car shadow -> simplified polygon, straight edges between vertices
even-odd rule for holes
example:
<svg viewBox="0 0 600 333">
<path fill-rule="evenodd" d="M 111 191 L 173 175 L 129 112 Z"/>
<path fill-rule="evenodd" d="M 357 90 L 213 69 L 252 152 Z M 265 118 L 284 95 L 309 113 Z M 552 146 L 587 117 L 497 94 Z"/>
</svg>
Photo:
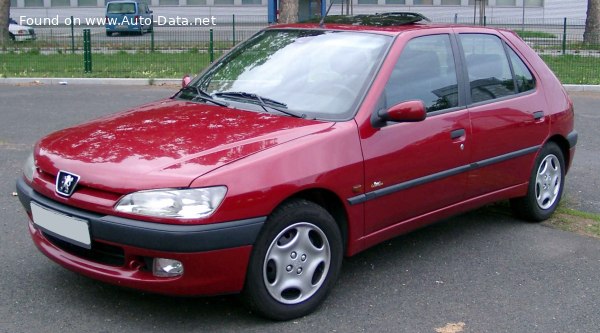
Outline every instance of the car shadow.
<svg viewBox="0 0 600 333">
<path fill-rule="evenodd" d="M 353 257 L 345 259 L 340 277 L 333 291 L 322 307 L 313 314 L 295 321 L 276 324 L 253 314 L 244 304 L 240 295 L 205 297 L 174 297 L 145 293 L 99 282 L 53 266 L 49 278 L 45 283 L 54 287 L 56 295 L 68 295 L 70 308 L 87 308 L 92 299 L 94 315 L 109 318 L 115 322 L 133 322 L 141 324 L 140 328 L 151 327 L 179 331 L 191 327 L 222 331 L 240 328 L 261 330 L 267 327 L 274 330 L 280 325 L 287 326 L 299 321 L 312 322 L 345 314 L 349 304 L 368 307 L 380 293 L 405 292 L 400 289 L 421 285 L 426 278 L 434 286 L 444 283 L 443 276 L 438 270 L 463 252 L 469 253 L 481 243 L 494 242 L 490 239 L 505 234 L 512 228 L 517 228 L 524 224 L 509 216 L 509 209 L 504 205 L 493 205 L 454 217 L 382 243 Z"/>
</svg>

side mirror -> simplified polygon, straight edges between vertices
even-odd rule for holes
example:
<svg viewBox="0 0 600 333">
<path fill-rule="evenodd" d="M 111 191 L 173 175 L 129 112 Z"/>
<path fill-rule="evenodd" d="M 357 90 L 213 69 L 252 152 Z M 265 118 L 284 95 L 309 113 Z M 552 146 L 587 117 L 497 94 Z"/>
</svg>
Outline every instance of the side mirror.
<svg viewBox="0 0 600 333">
<path fill-rule="evenodd" d="M 375 127 L 384 127 L 386 122 L 416 122 L 423 121 L 426 117 L 426 109 L 424 103 L 420 100 L 412 100 L 399 103 L 386 110 L 382 109 L 375 113 L 376 117 L 372 117 L 372 122 Z"/>
</svg>

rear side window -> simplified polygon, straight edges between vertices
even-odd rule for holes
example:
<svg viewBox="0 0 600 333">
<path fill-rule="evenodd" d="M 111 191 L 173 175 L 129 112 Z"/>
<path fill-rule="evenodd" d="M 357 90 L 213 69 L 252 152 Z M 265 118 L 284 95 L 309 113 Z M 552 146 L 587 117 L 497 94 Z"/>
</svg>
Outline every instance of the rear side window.
<svg viewBox="0 0 600 333">
<path fill-rule="evenodd" d="M 457 76 L 451 44 L 449 35 L 441 34 L 414 38 L 406 44 L 393 70 L 385 89 L 386 106 L 390 107 L 401 102 L 411 100 L 423 100 L 428 113 L 458 106 Z"/>
<path fill-rule="evenodd" d="M 518 92 L 523 92 L 535 89 L 535 82 L 533 76 L 527 67 L 524 63 L 519 57 L 512 49 L 508 48 L 509 57 L 510 57 L 513 68 L 515 78 L 517 86 Z"/>
<path fill-rule="evenodd" d="M 515 94 L 515 86 L 510 67 L 502 42 L 498 37 L 492 35 L 480 34 L 461 34 L 460 39 L 464 53 L 470 86 L 472 104 L 473 103 L 496 99 Z"/>
</svg>

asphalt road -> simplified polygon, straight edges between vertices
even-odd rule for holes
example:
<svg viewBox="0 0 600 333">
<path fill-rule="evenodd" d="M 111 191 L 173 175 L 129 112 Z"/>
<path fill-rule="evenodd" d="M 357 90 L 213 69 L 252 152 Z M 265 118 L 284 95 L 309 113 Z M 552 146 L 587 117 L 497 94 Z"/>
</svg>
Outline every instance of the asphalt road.
<svg viewBox="0 0 600 333">
<path fill-rule="evenodd" d="M 71 124 L 170 95 L 173 89 L 152 87 L 46 86 L 0 86 L 0 213 L 0 332 L 261 332 L 434 332 L 450 323 L 464 323 L 463 332 L 598 332 L 600 323 L 600 240 L 576 235 L 540 225 L 520 222 L 506 214 L 487 209 L 471 212 L 392 240 L 345 260 L 340 280 L 325 304 L 315 314 L 293 321 L 277 323 L 264 320 L 249 313 L 236 296 L 204 298 L 174 298 L 137 292 L 108 285 L 77 275 L 54 264 L 36 250 L 27 233 L 27 220 L 16 197 L 12 196 L 15 180 L 31 145 L 43 135 Z M 567 178 L 567 200 L 571 206 L 584 210 L 600 212 L 598 184 L 600 167 L 600 95 L 576 94 L 577 126 L 580 137 L 575 165 Z"/>
</svg>

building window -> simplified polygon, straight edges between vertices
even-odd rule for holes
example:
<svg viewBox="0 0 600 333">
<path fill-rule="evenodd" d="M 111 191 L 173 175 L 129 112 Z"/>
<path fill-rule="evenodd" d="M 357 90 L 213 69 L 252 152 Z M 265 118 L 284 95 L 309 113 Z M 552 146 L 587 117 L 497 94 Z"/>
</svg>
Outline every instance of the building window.
<svg viewBox="0 0 600 333">
<path fill-rule="evenodd" d="M 404 0 L 386 0 L 385 3 L 389 5 L 403 5 L 407 2 Z"/>
<path fill-rule="evenodd" d="M 262 0 L 242 0 L 242 5 L 262 5 Z"/>
<path fill-rule="evenodd" d="M 413 0 L 413 4 L 416 5 L 433 5 L 433 0 Z"/>
<path fill-rule="evenodd" d="M 24 7 L 43 7 L 43 0 L 24 0 Z"/>
<path fill-rule="evenodd" d="M 543 0 L 524 0 L 525 2 L 525 6 L 528 7 L 542 7 L 543 5 Z"/>
<path fill-rule="evenodd" d="M 70 0 L 51 0 L 51 7 L 69 7 L 70 5 Z"/>
<path fill-rule="evenodd" d="M 97 5 L 97 0 L 78 0 L 78 6 L 81 7 L 92 7 L 90 6 L 96 7 Z"/>
<path fill-rule="evenodd" d="M 451 5 L 456 6 L 460 6 L 461 4 L 461 0 L 441 0 L 441 5 L 445 5 L 449 6 Z"/>
<path fill-rule="evenodd" d="M 214 0 L 214 5 L 234 5 L 234 0 Z"/>
<path fill-rule="evenodd" d="M 512 6 L 512 7 L 516 6 L 516 0 L 496 0 L 496 6 Z"/>
<path fill-rule="evenodd" d="M 13 8 L 16 8 L 17 6 L 17 0 L 11 0 L 10 2 L 10 6 Z"/>
<path fill-rule="evenodd" d="M 478 7 L 480 5 L 482 1 L 478 0 L 469 0 L 468 4 L 472 6 L 473 5 L 474 5 L 476 1 L 477 3 Z M 489 6 L 489 1 L 487 0 L 485 0 L 486 7 L 488 4 Z"/>
<path fill-rule="evenodd" d="M 164 6 L 178 6 L 179 4 L 179 0 L 159 0 L 159 5 Z"/>
<path fill-rule="evenodd" d="M 361 5 L 371 5 L 376 4 L 374 5 L 378 4 L 378 0 L 358 0 L 358 4 Z"/>
<path fill-rule="evenodd" d="M 187 5 L 192 6 L 202 6 L 207 4 L 207 1 L 205 0 L 187 0 Z"/>
</svg>

